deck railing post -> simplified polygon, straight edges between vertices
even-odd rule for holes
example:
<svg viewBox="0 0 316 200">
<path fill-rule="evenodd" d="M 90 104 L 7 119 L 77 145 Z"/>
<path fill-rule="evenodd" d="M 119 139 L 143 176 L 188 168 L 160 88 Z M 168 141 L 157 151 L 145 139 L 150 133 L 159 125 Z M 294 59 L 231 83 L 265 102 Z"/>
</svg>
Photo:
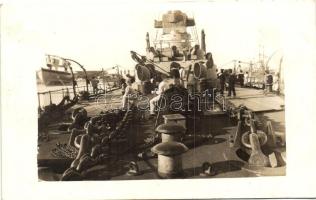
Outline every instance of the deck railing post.
<svg viewBox="0 0 316 200">
<path fill-rule="evenodd" d="M 67 86 L 66 91 L 66 95 L 70 97 L 69 90 Z"/>
<path fill-rule="evenodd" d="M 37 93 L 38 99 L 38 109 L 40 110 L 41 109 L 40 98 L 40 93 Z"/>
<path fill-rule="evenodd" d="M 51 91 L 49 91 L 50 104 L 52 104 Z"/>
</svg>

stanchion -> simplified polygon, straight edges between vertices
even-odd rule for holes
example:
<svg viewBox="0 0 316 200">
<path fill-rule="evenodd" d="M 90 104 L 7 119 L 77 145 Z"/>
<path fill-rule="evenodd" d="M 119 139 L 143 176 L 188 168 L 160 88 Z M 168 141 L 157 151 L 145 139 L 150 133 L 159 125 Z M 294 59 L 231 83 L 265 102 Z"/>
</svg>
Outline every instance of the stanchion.
<svg viewBox="0 0 316 200">
<path fill-rule="evenodd" d="M 51 105 L 52 104 L 51 91 L 49 91 L 50 104 Z"/>
</svg>

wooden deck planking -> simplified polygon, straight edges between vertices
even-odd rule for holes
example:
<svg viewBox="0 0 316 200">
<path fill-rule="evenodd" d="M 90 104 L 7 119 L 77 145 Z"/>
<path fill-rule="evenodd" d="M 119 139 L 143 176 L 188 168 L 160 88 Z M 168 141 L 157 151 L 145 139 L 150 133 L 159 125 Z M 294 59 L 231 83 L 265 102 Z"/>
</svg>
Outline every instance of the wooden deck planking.
<svg viewBox="0 0 316 200">
<path fill-rule="evenodd" d="M 262 90 L 257 90 L 246 88 L 238 88 L 236 92 L 238 97 L 234 98 L 228 98 L 227 100 L 236 107 L 243 105 L 255 112 L 270 111 L 276 110 L 274 111 L 283 110 L 284 108 L 284 99 L 283 97 L 272 94 L 265 95 Z"/>
<path fill-rule="evenodd" d="M 232 159 L 231 155 L 227 155 L 222 153 L 214 153 L 217 152 L 231 151 L 227 147 L 229 146 L 227 133 L 224 134 L 216 136 L 217 139 L 223 139 L 223 141 L 218 143 L 212 144 L 214 143 L 205 144 L 187 152 L 183 156 L 183 166 L 188 178 L 200 178 L 198 175 L 201 170 L 200 167 L 203 162 L 207 161 L 214 163 L 227 165 L 229 160 Z M 284 105 L 284 98 L 274 95 L 264 95 L 262 90 L 257 90 L 246 88 L 236 88 L 237 98 L 227 99 L 237 107 L 242 104 L 255 112 L 274 110 L 284 110 L 280 105 Z M 55 147 L 56 142 L 59 141 L 63 143 L 68 140 L 69 136 L 67 133 L 66 134 L 53 136 L 49 142 L 40 144 L 38 159 L 48 159 L 59 160 L 50 155 L 50 150 Z M 94 116 L 98 114 L 103 110 L 107 110 L 112 103 L 115 104 L 111 107 L 113 108 L 121 106 L 120 96 L 118 96 L 109 101 L 101 103 L 91 103 L 79 105 L 77 106 L 84 106 L 87 110 L 89 116 Z M 130 131 L 135 133 L 133 135 L 137 138 L 137 143 L 143 141 L 145 137 L 154 132 L 154 128 L 153 126 L 154 120 L 146 120 L 141 124 L 136 124 Z M 135 177 L 119 176 L 112 177 L 113 180 L 136 179 L 149 179 L 156 178 L 154 173 L 143 161 L 139 162 L 142 170 L 146 169 L 146 173 L 136 178 Z M 269 120 L 276 121 L 275 123 L 279 124 L 280 130 L 276 127 L 276 131 L 284 132 L 284 113 L 268 113 L 268 115 L 263 114 L 262 118 Z M 229 169 L 225 170 L 214 177 L 230 177 L 251 176 L 251 174 L 242 170 L 233 171 Z M 151 159 L 150 161 L 154 167 L 157 167 L 157 159 Z M 235 127 L 225 127 L 230 130 L 226 132 L 232 131 Z"/>
</svg>

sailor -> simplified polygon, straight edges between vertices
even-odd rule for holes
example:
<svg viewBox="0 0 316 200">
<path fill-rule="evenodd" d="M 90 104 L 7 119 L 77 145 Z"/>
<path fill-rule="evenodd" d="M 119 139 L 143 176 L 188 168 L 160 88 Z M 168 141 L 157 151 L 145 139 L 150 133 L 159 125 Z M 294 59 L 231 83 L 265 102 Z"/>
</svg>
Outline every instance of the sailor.
<svg viewBox="0 0 316 200">
<path fill-rule="evenodd" d="M 209 51 L 206 55 L 206 60 L 207 58 L 206 65 L 206 71 L 207 69 L 206 76 L 207 86 L 208 94 L 212 96 L 215 96 L 215 94 L 217 86 L 217 67 L 214 63 L 212 55 Z"/>
<path fill-rule="evenodd" d="M 129 100 L 133 100 L 133 97 L 132 96 L 136 93 L 134 89 L 133 90 L 132 85 L 134 81 L 134 79 L 130 77 L 128 77 L 127 80 L 127 85 L 125 89 L 125 92 L 122 99 L 122 105 L 123 109 L 128 109 L 129 105 Z"/>
<path fill-rule="evenodd" d="M 226 77 L 224 71 L 224 69 L 221 69 L 219 74 L 218 77 L 220 85 L 220 94 L 223 95 L 224 93 L 225 87 L 225 83 Z"/>
<path fill-rule="evenodd" d="M 204 55 L 205 53 L 202 49 L 201 50 L 199 45 L 195 45 L 193 51 L 192 50 L 191 55 L 195 55 L 198 60 L 204 59 Z M 191 57 L 192 59 L 192 56 Z"/>
<path fill-rule="evenodd" d="M 96 134 L 94 125 L 93 125 L 90 121 L 86 123 L 85 128 L 80 135 L 76 136 L 76 138 L 74 142 L 75 143 L 77 143 L 73 145 L 80 149 L 79 150 L 75 160 L 72 162 L 71 167 L 77 167 L 80 162 L 80 159 L 84 154 L 89 153 L 90 149 L 96 144 L 101 141 L 100 140 L 100 139 L 97 134 Z"/>
<path fill-rule="evenodd" d="M 80 107 L 79 107 L 75 109 L 74 109 L 72 113 L 72 117 L 73 121 L 71 125 L 68 128 L 69 132 L 70 131 L 75 128 L 77 129 L 81 129 L 83 128 L 85 123 L 90 119 L 87 114 L 87 112 L 84 108 Z"/>
<path fill-rule="evenodd" d="M 239 75 L 238 73 L 238 78 L 240 85 L 240 87 L 243 87 L 244 85 L 244 74 L 242 70 L 241 69 Z"/>
<path fill-rule="evenodd" d="M 206 55 L 207 63 L 206 61 L 207 73 L 207 79 L 211 80 L 211 85 L 213 89 L 215 86 L 215 81 L 217 78 L 217 67 L 214 63 L 213 58 L 211 53 L 207 53 Z"/>
<path fill-rule="evenodd" d="M 247 87 L 248 84 L 249 74 L 247 71 L 244 76 L 244 85 Z"/>
<path fill-rule="evenodd" d="M 180 67 L 179 71 L 180 77 L 180 85 L 184 87 L 185 73 L 185 71 L 183 67 Z"/>
<path fill-rule="evenodd" d="M 50 122 L 60 119 L 64 114 L 66 110 L 67 110 L 78 102 L 78 96 L 75 96 L 71 101 L 69 96 L 65 96 L 59 104 L 52 104 L 44 107 L 44 111 L 41 113 L 39 118 L 38 119 L 38 126 L 39 132 L 45 131 Z M 64 103 L 67 101 L 68 101 L 68 103 Z"/>
<path fill-rule="evenodd" d="M 265 82 L 266 92 L 272 92 L 273 78 L 272 74 L 268 71 L 270 70 L 266 70 L 266 75 L 265 79 L 266 78 Z"/>
<path fill-rule="evenodd" d="M 177 59 L 177 57 L 182 57 L 183 55 L 179 53 L 179 51 L 176 46 L 172 46 L 171 48 L 172 52 L 171 60 L 174 61 L 178 60 Z"/>
<path fill-rule="evenodd" d="M 181 76 L 180 72 L 181 66 L 180 64 L 176 62 L 172 62 L 170 65 L 170 74 L 171 76 L 174 80 L 174 84 L 177 85 L 181 85 Z"/>
<path fill-rule="evenodd" d="M 122 95 L 126 94 L 125 93 L 125 90 L 127 86 L 126 81 L 123 77 L 121 80 L 121 85 Z"/>
<path fill-rule="evenodd" d="M 98 80 L 94 77 L 93 76 L 91 82 L 93 89 L 93 93 L 96 94 L 97 94 L 98 90 L 98 86 L 99 80 Z"/>
<path fill-rule="evenodd" d="M 279 77 L 280 77 L 279 73 L 276 73 L 273 79 L 273 86 L 272 87 L 273 91 L 275 91 L 278 95 L 279 93 Z"/>
<path fill-rule="evenodd" d="M 232 69 L 229 69 L 228 84 L 228 96 L 232 96 L 231 95 L 232 92 L 234 97 L 236 96 L 235 88 L 236 76 Z"/>
<path fill-rule="evenodd" d="M 147 58 L 149 59 L 147 60 L 154 61 L 154 57 L 158 55 L 157 54 L 154 48 L 155 47 L 150 47 L 148 53 Z"/>
<path fill-rule="evenodd" d="M 158 89 L 159 90 L 155 91 L 152 92 L 157 94 L 157 96 L 151 99 L 150 102 L 150 117 L 156 116 L 155 115 L 155 104 L 157 104 L 159 100 L 160 99 L 162 94 L 169 88 L 169 85 L 167 79 L 168 78 L 164 78 L 159 84 Z"/>
</svg>

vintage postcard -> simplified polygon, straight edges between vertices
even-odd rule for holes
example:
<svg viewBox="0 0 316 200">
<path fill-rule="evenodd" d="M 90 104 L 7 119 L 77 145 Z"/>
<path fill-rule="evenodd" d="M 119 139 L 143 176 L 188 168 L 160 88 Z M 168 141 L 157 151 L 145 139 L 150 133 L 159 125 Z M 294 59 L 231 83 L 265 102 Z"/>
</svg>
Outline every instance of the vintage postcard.
<svg viewBox="0 0 316 200">
<path fill-rule="evenodd" d="M 5 56 L 2 69 L 4 77 L 2 86 L 3 92 L 11 101 L 23 104 L 21 123 L 29 127 L 19 126 L 12 130 L 20 130 L 16 137 L 22 137 L 32 157 L 29 161 L 35 187 L 44 189 L 38 195 L 56 197 L 69 190 L 73 192 L 68 198 L 85 198 L 98 199 L 103 197 L 116 198 L 115 194 L 122 194 L 121 198 L 266 197 L 298 197 L 309 189 L 285 192 L 286 183 L 296 185 L 292 171 L 298 163 L 289 161 L 295 148 L 291 139 L 300 134 L 293 130 L 293 120 L 299 123 L 300 114 L 293 118 L 287 115 L 296 109 L 295 92 L 298 96 L 306 85 L 297 90 L 298 85 L 293 83 L 297 74 L 303 79 L 315 76 L 302 71 L 309 70 L 308 62 L 315 47 L 315 26 L 315 1 L 294 1 L 289 3 L 273 1 L 114 1 L 105 2 L 97 1 L 62 2 L 48 1 L 31 1 L 22 3 L 7 3 L 2 6 L 4 41 L 2 51 Z M 196 184 L 203 188 L 218 183 L 223 186 L 212 195 L 209 191 L 190 194 L 187 190 Z M 256 192 L 253 185 L 269 188 L 282 187 L 279 191 Z M 65 188 L 59 194 L 54 194 L 47 184 Z M 101 188 L 99 184 L 105 184 L 107 188 L 116 188 L 108 192 L 99 190 L 100 194 L 92 192 Z M 232 186 L 236 192 L 230 194 L 226 182 Z M 130 188 L 144 188 L 133 195 Z M 305 55 L 304 61 L 300 61 L 294 55 Z M 14 125 L 9 116 L 5 125 Z M 85 186 L 93 187 L 91 192 L 84 190 Z M 306 68 L 298 70 L 298 62 Z M 18 107 L 10 113 L 5 113 L 12 117 Z M 23 161 L 23 149 L 18 149 Z M 252 191 L 245 195 L 247 186 Z M 180 191 L 178 197 L 172 191 Z M 31 197 L 30 191 L 23 191 Z"/>
</svg>

